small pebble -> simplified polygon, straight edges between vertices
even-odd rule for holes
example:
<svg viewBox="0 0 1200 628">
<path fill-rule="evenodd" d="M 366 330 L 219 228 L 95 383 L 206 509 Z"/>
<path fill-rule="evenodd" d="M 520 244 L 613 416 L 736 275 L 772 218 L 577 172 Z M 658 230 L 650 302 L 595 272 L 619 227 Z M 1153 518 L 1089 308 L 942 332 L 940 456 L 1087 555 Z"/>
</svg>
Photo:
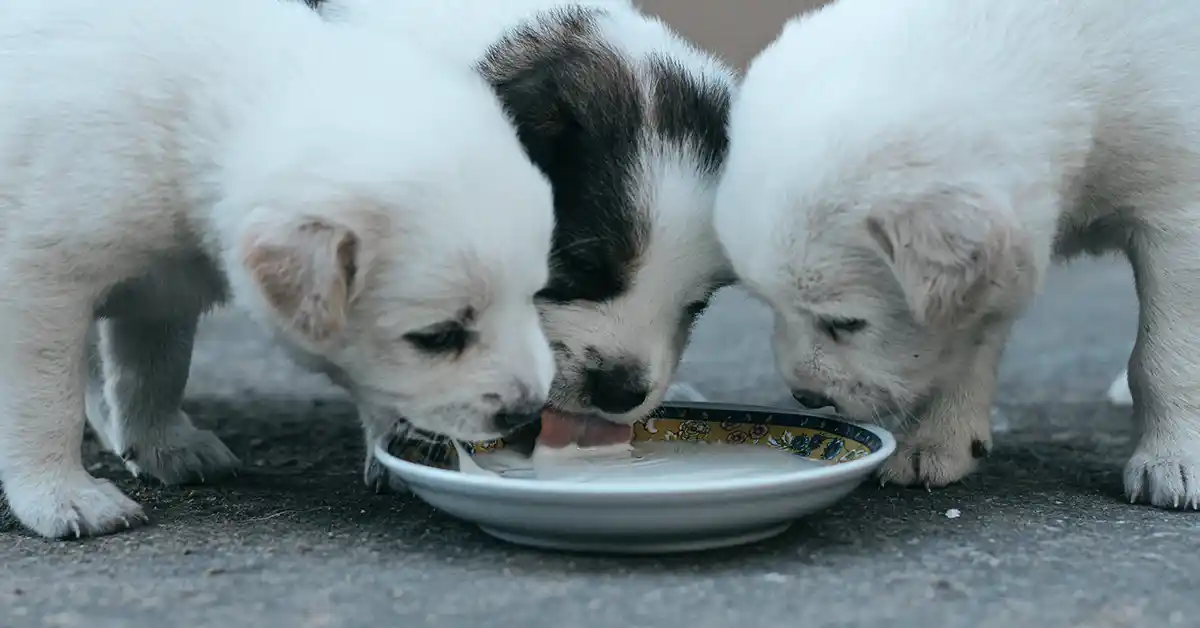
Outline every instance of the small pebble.
<svg viewBox="0 0 1200 628">
<path fill-rule="evenodd" d="M 948 510 L 944 513 L 946 518 L 951 519 L 955 519 L 961 517 L 961 511 L 953 508 Z"/>
</svg>

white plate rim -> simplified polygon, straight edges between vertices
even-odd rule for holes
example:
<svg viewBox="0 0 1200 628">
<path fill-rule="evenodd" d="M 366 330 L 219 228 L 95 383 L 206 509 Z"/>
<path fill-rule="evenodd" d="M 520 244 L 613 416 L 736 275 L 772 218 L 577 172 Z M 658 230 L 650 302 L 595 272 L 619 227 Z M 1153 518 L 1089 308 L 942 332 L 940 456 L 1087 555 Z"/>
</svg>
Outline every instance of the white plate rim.
<svg viewBox="0 0 1200 628">
<path fill-rule="evenodd" d="M 374 445 L 374 454 L 384 466 L 398 473 L 402 480 L 424 483 L 427 487 L 442 491 L 452 486 L 455 491 L 482 494 L 493 500 L 563 501 L 659 497 L 699 499 L 723 497 L 728 498 L 733 493 L 745 498 L 753 494 L 793 492 L 799 486 L 814 488 L 823 487 L 856 477 L 877 467 L 893 453 L 896 447 L 896 440 L 889 431 L 879 426 L 851 421 L 832 414 L 822 417 L 863 428 L 881 439 L 880 449 L 856 460 L 827 466 L 739 479 L 710 481 L 699 484 L 680 482 L 643 484 L 592 482 L 582 483 L 548 480 L 508 479 L 445 470 L 402 460 L 391 455 L 381 440 Z M 667 405 L 710 408 L 716 411 L 740 411 L 778 413 L 806 416 L 814 414 L 782 408 L 733 404 L 699 403 L 666 404 Z"/>
</svg>

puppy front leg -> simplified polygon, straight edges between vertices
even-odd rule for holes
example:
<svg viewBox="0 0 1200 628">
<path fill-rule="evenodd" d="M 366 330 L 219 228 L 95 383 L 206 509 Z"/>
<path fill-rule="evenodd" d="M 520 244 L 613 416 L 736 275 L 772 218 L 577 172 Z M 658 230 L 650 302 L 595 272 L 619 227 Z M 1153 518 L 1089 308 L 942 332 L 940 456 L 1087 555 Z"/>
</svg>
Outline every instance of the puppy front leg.
<svg viewBox="0 0 1200 628">
<path fill-rule="evenodd" d="M 1134 417 L 1140 430 L 1139 442 L 1125 468 L 1124 483 L 1127 496 L 1132 502 L 1143 501 L 1161 508 L 1200 509 L 1200 329 L 1200 233 L 1183 233 L 1177 224 L 1172 230 L 1160 229 L 1151 242 L 1140 238 L 1130 252 L 1140 303 L 1140 322 L 1138 336 L 1128 370 Z"/>
<path fill-rule="evenodd" d="M 171 319 L 139 320 L 121 317 L 99 322 L 99 352 L 103 368 L 103 400 L 88 399 L 88 415 L 94 429 L 105 432 L 102 439 L 109 448 L 123 459 L 128 469 L 136 476 L 147 474 L 166 484 L 200 482 L 230 474 L 240 467 L 240 461 L 211 431 L 196 429 L 181 406 L 189 373 L 197 322 L 197 315 L 186 315 Z M 89 389 L 94 394 L 96 388 L 94 367 Z"/>
<path fill-rule="evenodd" d="M 879 473 L 881 482 L 909 486 L 942 487 L 961 480 L 975 470 L 980 460 L 992 450 L 991 411 L 996 391 L 998 367 L 1011 324 L 1002 323 L 988 330 L 979 345 L 970 369 L 955 383 L 935 394 L 924 414 L 916 419 L 899 438 L 896 452 L 882 466 Z"/>
<path fill-rule="evenodd" d="M 385 437 L 384 444 L 389 447 L 396 436 L 397 425 L 401 421 L 389 413 L 360 404 L 358 408 L 360 422 L 363 429 L 365 452 L 365 458 L 363 468 L 363 480 L 365 485 L 377 494 L 400 493 L 409 491 L 404 483 L 379 462 L 374 453 L 374 448 L 381 438 Z"/>
<path fill-rule="evenodd" d="M 142 508 L 106 480 L 94 478 L 83 468 L 81 450 L 84 427 L 83 414 L 87 331 L 93 314 L 87 304 L 55 298 L 38 301 L 26 295 L 12 296 L 0 310 L 4 328 L 0 331 L 0 479 L 12 513 L 25 525 L 43 537 L 57 538 L 101 535 L 132 527 L 146 521 Z"/>
</svg>

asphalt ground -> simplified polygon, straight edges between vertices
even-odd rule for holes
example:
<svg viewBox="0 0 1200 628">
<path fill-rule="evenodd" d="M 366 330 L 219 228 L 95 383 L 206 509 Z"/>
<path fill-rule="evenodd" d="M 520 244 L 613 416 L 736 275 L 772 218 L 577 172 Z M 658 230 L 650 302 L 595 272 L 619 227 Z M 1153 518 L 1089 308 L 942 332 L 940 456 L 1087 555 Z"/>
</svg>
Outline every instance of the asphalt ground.
<svg viewBox="0 0 1200 628">
<path fill-rule="evenodd" d="M 1128 409 L 1109 407 L 1102 395 L 1127 358 L 1135 329 L 1135 306 L 1128 269 L 1121 264 L 1089 263 L 1056 271 L 1035 308 L 1023 319 L 1005 356 L 996 450 L 980 473 L 961 485 L 933 492 L 867 485 L 831 510 L 800 522 L 783 537 L 738 549 L 669 557 L 625 558 L 548 553 L 504 544 L 407 496 L 373 495 L 360 484 L 360 437 L 351 406 L 323 380 L 296 371 L 245 319 L 226 313 L 206 321 L 197 350 L 187 406 L 198 423 L 216 430 L 248 467 L 239 477 L 213 486 L 168 488 L 137 484 L 89 439 L 87 461 L 94 473 L 114 480 L 147 508 L 155 524 L 133 532 L 79 542 L 46 541 L 29 535 L 0 510 L 0 626 L 117 626 L 442 626 L 603 627 L 898 626 L 1194 626 L 1200 616 L 1199 516 L 1124 503 L 1120 469 L 1131 447 Z M 731 289 L 705 314 L 679 375 L 713 400 L 787 404 L 770 358 L 768 313 Z"/>
</svg>

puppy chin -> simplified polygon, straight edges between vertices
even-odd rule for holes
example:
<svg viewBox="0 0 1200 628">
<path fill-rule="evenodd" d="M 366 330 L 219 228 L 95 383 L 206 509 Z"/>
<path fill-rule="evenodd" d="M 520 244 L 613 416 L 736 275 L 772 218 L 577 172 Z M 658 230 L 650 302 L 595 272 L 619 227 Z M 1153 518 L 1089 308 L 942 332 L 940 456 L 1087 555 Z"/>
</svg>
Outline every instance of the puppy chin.
<svg viewBox="0 0 1200 628">
<path fill-rule="evenodd" d="M 895 395 L 881 393 L 876 396 L 839 401 L 838 411 L 841 415 L 855 421 L 879 424 L 890 429 L 899 428 L 924 415 L 933 392 L 909 393 L 902 398 Z"/>
<path fill-rule="evenodd" d="M 441 437 L 465 441 L 483 441 L 498 438 L 503 435 L 495 428 L 495 414 L 492 409 L 475 407 L 465 403 L 415 404 L 401 395 L 380 390 L 358 387 L 351 391 L 355 401 L 360 407 L 371 408 L 369 413 L 380 424 L 376 426 L 377 431 L 385 431 L 389 425 L 404 424 L 404 429 L 416 430 L 425 438 Z"/>
<path fill-rule="evenodd" d="M 474 442 L 494 440 L 503 436 L 502 432 L 484 427 L 492 422 L 492 415 L 460 414 L 448 419 L 439 419 L 427 415 L 421 416 L 405 417 L 409 424 L 415 429 L 425 433 L 456 440 L 468 442 Z"/>
<path fill-rule="evenodd" d="M 844 400 L 835 400 L 836 408 L 834 411 L 840 416 L 855 421 L 876 423 L 878 419 L 878 413 L 872 404 L 863 401 L 859 399 L 846 399 Z M 828 408 L 820 412 L 826 412 L 832 410 Z"/>
</svg>

